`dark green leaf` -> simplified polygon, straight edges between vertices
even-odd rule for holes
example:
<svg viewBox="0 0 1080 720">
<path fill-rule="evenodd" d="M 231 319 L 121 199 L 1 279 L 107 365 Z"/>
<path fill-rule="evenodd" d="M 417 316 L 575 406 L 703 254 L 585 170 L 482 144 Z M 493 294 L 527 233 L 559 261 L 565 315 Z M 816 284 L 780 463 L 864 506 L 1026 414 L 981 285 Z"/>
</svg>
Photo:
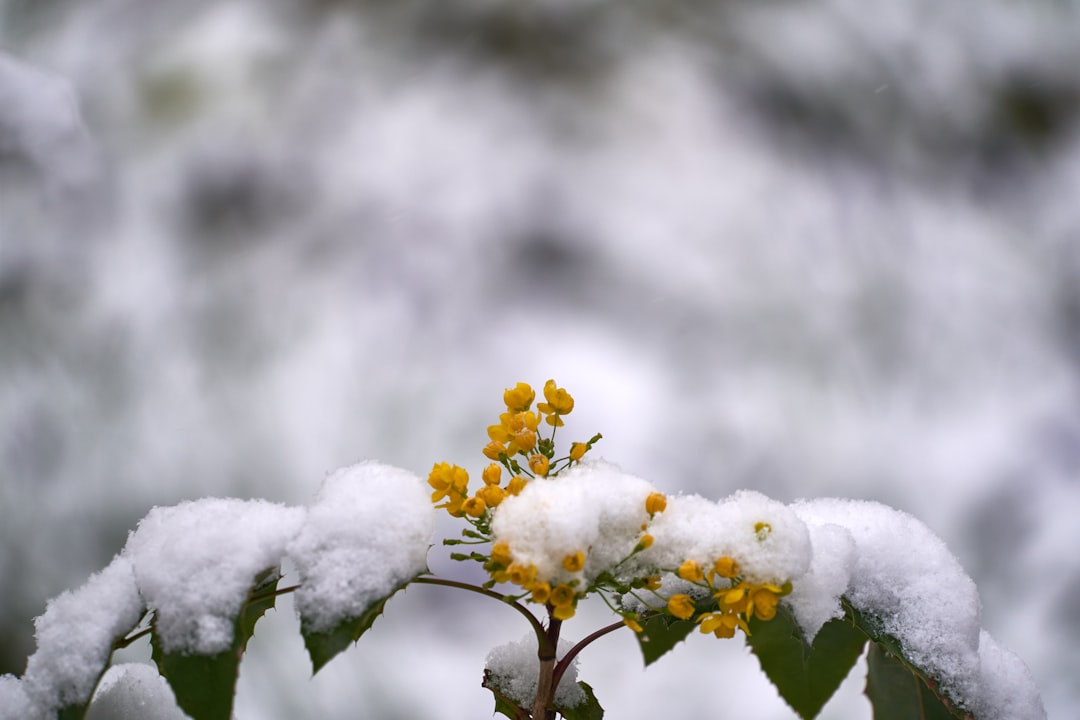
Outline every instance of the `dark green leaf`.
<svg viewBox="0 0 1080 720">
<path fill-rule="evenodd" d="M 195 720 L 230 720 L 240 661 L 249 639 L 253 636 L 256 623 L 266 611 L 274 606 L 278 571 L 274 568 L 260 573 L 256 578 L 247 600 L 236 620 L 233 644 L 229 649 L 214 655 L 198 655 L 164 652 L 156 628 L 151 636 L 152 656 L 160 672 L 168 681 L 182 710 Z"/>
<path fill-rule="evenodd" d="M 668 614 L 658 614 L 642 623 L 643 632 L 635 633 L 641 649 L 646 667 L 650 665 L 670 650 L 679 642 L 685 639 L 695 625 L 691 620 L 680 620 Z"/>
<path fill-rule="evenodd" d="M 556 710 L 562 715 L 565 720 L 602 720 L 604 712 L 593 692 L 592 688 L 586 683 L 579 680 L 578 684 L 584 692 L 586 697 L 582 702 L 575 706 L 567 708 L 557 706 Z"/>
<path fill-rule="evenodd" d="M 373 624 L 382 613 L 387 600 L 409 583 L 405 582 L 394 588 L 388 595 L 375 601 L 359 616 L 343 621 L 333 628 L 324 632 L 316 632 L 306 629 L 304 619 L 301 618 L 301 632 L 313 666 L 313 674 L 318 672 L 331 659 L 357 641 Z"/>
<path fill-rule="evenodd" d="M 767 621 L 752 619 L 747 644 L 758 658 L 763 670 L 785 700 L 799 716 L 805 720 L 814 718 L 846 677 L 862 652 L 867 639 L 865 634 L 846 618 L 834 619 L 824 625 L 815 637 L 811 646 L 806 643 L 802 633 L 789 613 L 781 607 L 774 619 Z"/>
<path fill-rule="evenodd" d="M 949 708 L 927 684 L 923 678 L 877 642 L 871 644 L 868 656 L 868 673 L 865 693 L 873 706 L 875 720 L 957 720 L 965 717 L 963 713 Z"/>
</svg>

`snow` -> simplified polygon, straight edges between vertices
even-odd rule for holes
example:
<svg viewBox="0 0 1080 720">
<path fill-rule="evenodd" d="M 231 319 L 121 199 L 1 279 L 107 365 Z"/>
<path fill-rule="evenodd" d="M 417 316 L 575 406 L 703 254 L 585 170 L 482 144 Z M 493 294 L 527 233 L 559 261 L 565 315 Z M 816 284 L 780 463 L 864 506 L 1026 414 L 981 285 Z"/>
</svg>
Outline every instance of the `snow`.
<svg viewBox="0 0 1080 720">
<path fill-rule="evenodd" d="M 999 645 L 989 633 L 984 630 L 980 633 L 979 648 L 980 665 L 979 682 L 979 693 L 973 705 L 978 720 L 1045 720 L 1046 716 L 1038 689 L 1026 664 L 1015 654 Z"/>
<path fill-rule="evenodd" d="M 783 584 L 804 574 L 810 565 L 810 546 L 808 532 L 804 524 L 789 507 L 758 492 L 743 490 L 718 502 L 713 502 L 696 495 L 682 495 L 668 498 L 668 508 L 653 521 L 648 532 L 656 538 L 653 546 L 640 554 L 639 563 L 669 569 L 676 568 L 686 560 L 694 560 L 704 569 L 710 568 L 717 559 L 725 556 L 734 558 L 740 566 L 742 576 L 750 582 Z"/>
<path fill-rule="evenodd" d="M 124 553 L 132 561 L 138 586 L 149 607 L 155 611 L 155 623 L 165 652 L 215 654 L 227 650 L 233 642 L 235 620 L 257 575 L 266 570 L 279 567 L 286 544 L 299 530 L 304 510 L 260 500 L 206 498 L 151 510 L 129 537 Z"/>
<path fill-rule="evenodd" d="M 782 600 L 791 610 L 807 642 L 812 642 L 820 628 L 831 619 L 843 616 L 843 611 L 839 600 L 849 586 L 856 553 L 855 543 L 851 533 L 841 526 L 833 524 L 812 524 L 808 526 L 812 554 L 810 568 L 806 574 L 793 583 L 792 593 Z"/>
<path fill-rule="evenodd" d="M 600 461 L 584 462 L 555 477 L 530 481 L 519 495 L 506 498 L 497 508 L 491 527 L 497 542 L 507 542 L 515 562 L 534 565 L 537 569 L 537 577 L 552 584 L 583 578 L 587 583 L 628 556 L 641 538 L 643 525 L 648 519 L 644 501 L 654 489 L 647 481 L 623 473 L 613 465 Z M 562 567 L 563 558 L 579 551 L 585 551 L 586 557 L 583 570 L 570 573 Z"/>
<path fill-rule="evenodd" d="M 103 678 L 85 720 L 185 720 L 189 717 L 177 706 L 172 689 L 154 666 L 142 663 L 124 663 L 110 667 Z"/>
<path fill-rule="evenodd" d="M 512 700 L 525 707 L 531 707 L 536 697 L 539 675 L 539 662 L 537 654 L 538 642 L 535 634 L 530 633 L 518 641 L 505 644 L 492 649 L 487 658 L 485 668 L 490 671 L 495 685 Z M 575 707 L 585 699 L 585 692 L 577 683 L 578 663 L 576 657 L 567 668 L 559 683 L 554 698 L 557 707 Z M 560 638 L 557 655 L 560 660 L 574 645 L 568 641 Z"/>
<path fill-rule="evenodd" d="M 34 706 L 27 695 L 22 681 L 13 675 L 0 675 L 0 720 L 37 720 L 45 715 L 38 708 Z"/>
<path fill-rule="evenodd" d="M 372 603 L 390 594 L 394 589 L 427 569 L 426 557 L 434 527 L 435 515 L 425 483 L 409 471 L 377 463 L 363 463 L 336 471 L 326 479 L 298 534 L 288 547 L 288 555 L 297 569 L 301 586 L 295 593 L 296 606 L 306 626 L 313 631 L 326 631 L 342 620 L 358 616 Z"/>
<path fill-rule="evenodd" d="M 124 556 L 117 556 L 108 566 L 91 577 L 82 587 L 62 594 L 49 602 L 44 613 L 35 620 L 36 652 L 29 658 L 22 682 L 24 691 L 37 707 L 49 714 L 66 705 L 83 702 L 90 698 L 98 679 L 112 652 L 112 643 L 135 625 L 143 614 L 144 606 L 136 587 L 131 563 Z"/>
</svg>

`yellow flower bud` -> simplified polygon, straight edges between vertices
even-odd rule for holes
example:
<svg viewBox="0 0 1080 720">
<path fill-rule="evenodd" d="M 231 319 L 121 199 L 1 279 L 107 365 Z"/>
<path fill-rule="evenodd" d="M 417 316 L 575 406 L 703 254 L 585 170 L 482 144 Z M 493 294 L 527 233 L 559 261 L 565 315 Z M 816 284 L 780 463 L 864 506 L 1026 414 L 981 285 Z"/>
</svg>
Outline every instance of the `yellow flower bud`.
<svg viewBox="0 0 1080 720">
<path fill-rule="evenodd" d="M 508 454 L 504 445 L 500 442 L 493 440 L 484 447 L 482 451 L 485 456 L 486 457 L 492 460 L 499 460 L 500 454 Z"/>
<path fill-rule="evenodd" d="M 567 605 L 555 606 L 552 612 L 552 616 L 556 619 L 563 621 L 570 619 L 575 615 L 576 609 L 572 603 Z"/>
<path fill-rule="evenodd" d="M 675 594 L 670 597 L 667 604 L 667 608 L 669 613 L 679 619 L 686 620 L 692 617 L 696 610 L 693 599 L 689 595 L 683 594 Z"/>
<path fill-rule="evenodd" d="M 532 403 L 535 397 L 535 393 L 529 384 L 522 382 L 518 382 L 514 388 L 505 390 L 503 396 L 504 402 L 509 410 L 513 412 L 522 412 L 528 410 Z"/>
<path fill-rule="evenodd" d="M 523 586 L 532 582 L 535 578 L 537 570 L 533 564 L 525 565 L 519 563 L 515 563 L 508 568 L 509 578 L 512 583 Z"/>
<path fill-rule="evenodd" d="M 491 463 L 482 471 L 482 480 L 487 485 L 499 485 L 501 481 L 501 475 L 502 469 L 500 465 L 496 463 Z"/>
<path fill-rule="evenodd" d="M 576 551 L 578 552 L 565 556 L 562 562 L 562 567 L 568 572 L 578 572 L 583 569 L 585 561 L 585 553 L 581 551 Z"/>
<path fill-rule="evenodd" d="M 649 515 L 653 515 L 657 513 L 662 512 L 666 509 L 667 504 L 666 497 L 664 494 L 657 492 L 652 492 L 646 499 L 645 505 L 646 511 Z"/>
<path fill-rule="evenodd" d="M 642 535 L 635 549 L 635 552 L 639 552 L 651 547 L 654 541 L 654 537 L 650 534 L 646 533 L 647 534 Z"/>
<path fill-rule="evenodd" d="M 521 476 L 516 476 L 508 482 L 507 490 L 508 494 L 517 496 L 522 491 L 527 484 L 528 480 Z"/>
<path fill-rule="evenodd" d="M 530 456 L 528 461 L 530 468 L 535 475 L 540 476 L 546 476 L 549 469 L 549 458 L 538 454 Z"/>
<path fill-rule="evenodd" d="M 479 517 L 483 515 L 486 509 L 486 505 L 483 499 L 479 497 L 471 497 L 464 501 L 461 508 L 464 513 L 472 517 Z"/>
<path fill-rule="evenodd" d="M 508 543 L 501 541 L 496 543 L 492 546 L 490 558 L 492 562 L 504 567 L 508 567 L 513 563 L 513 558 Z"/>
<path fill-rule="evenodd" d="M 768 537 L 772 530 L 771 524 L 763 521 L 758 521 L 754 527 L 754 531 L 759 541 L 763 541 Z"/>
<path fill-rule="evenodd" d="M 581 459 L 586 453 L 588 449 L 587 444 L 579 442 L 572 442 L 569 454 L 570 459 L 576 462 L 581 460 Z"/>
<path fill-rule="evenodd" d="M 680 578 L 692 582 L 701 582 L 704 578 L 704 574 L 699 564 L 693 560 L 687 560 L 679 566 L 677 573 Z"/>
<path fill-rule="evenodd" d="M 504 489 L 497 485 L 486 485 L 476 492 L 477 497 L 481 499 L 488 507 L 493 508 L 498 506 L 505 498 L 507 493 Z"/>
<path fill-rule="evenodd" d="M 539 583 L 534 583 L 527 589 L 531 590 L 532 594 L 531 598 L 533 602 L 540 604 L 544 604 L 548 602 L 551 594 L 551 588 L 549 584 L 545 582 L 537 582 Z"/>
<path fill-rule="evenodd" d="M 650 576 L 645 578 L 645 588 L 649 590 L 654 591 L 660 588 L 662 583 L 660 576 Z"/>
<path fill-rule="evenodd" d="M 737 562 L 732 558 L 728 556 L 723 556 L 714 562 L 714 570 L 716 574 L 729 579 L 734 578 L 740 573 L 740 568 Z"/>
<path fill-rule="evenodd" d="M 643 632 L 643 628 L 634 618 L 628 617 L 623 617 L 623 623 L 637 634 Z"/>
<path fill-rule="evenodd" d="M 574 588 L 567 584 L 562 583 L 551 589 L 549 601 L 552 605 L 558 607 L 568 605 L 573 603 L 576 594 Z"/>
<path fill-rule="evenodd" d="M 537 405 L 538 409 L 545 414 L 551 414 L 555 413 L 563 415 L 570 414 L 574 407 L 574 400 L 570 394 L 563 388 L 558 388 L 554 380 L 550 379 L 546 382 L 543 390 L 546 402 Z"/>
</svg>

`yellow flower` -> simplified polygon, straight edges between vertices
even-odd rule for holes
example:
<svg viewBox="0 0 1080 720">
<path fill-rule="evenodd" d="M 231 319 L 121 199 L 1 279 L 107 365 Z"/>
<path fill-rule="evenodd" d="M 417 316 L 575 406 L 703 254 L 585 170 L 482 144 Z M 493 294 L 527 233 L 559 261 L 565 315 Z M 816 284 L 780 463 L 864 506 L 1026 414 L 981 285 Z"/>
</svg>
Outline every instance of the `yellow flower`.
<svg viewBox="0 0 1080 720">
<path fill-rule="evenodd" d="M 705 634 L 712 633 L 718 638 L 730 638 L 734 636 L 736 628 L 742 628 L 746 634 L 749 634 L 749 629 L 745 622 L 738 615 L 726 613 L 710 613 L 700 617 L 700 631 Z"/>
<path fill-rule="evenodd" d="M 752 613 L 762 620 L 767 621 L 773 619 L 776 615 L 779 598 L 782 593 L 782 588 L 772 584 L 762 584 L 754 587 L 749 593 L 748 605 L 746 612 L 748 617 Z"/>
<path fill-rule="evenodd" d="M 532 403 L 535 397 L 535 393 L 529 384 L 522 382 L 518 382 L 514 388 L 505 390 L 503 396 L 504 402 L 510 412 L 523 412 L 528 410 Z"/>
<path fill-rule="evenodd" d="M 516 476 L 508 482 L 507 490 L 508 494 L 516 496 L 521 492 L 527 484 L 528 480 L 521 476 Z"/>
<path fill-rule="evenodd" d="M 532 594 L 531 598 L 534 603 L 543 604 L 547 603 L 551 593 L 551 588 L 549 584 L 545 582 L 535 582 L 525 589 L 530 590 Z"/>
<path fill-rule="evenodd" d="M 735 577 L 740 573 L 740 568 L 737 562 L 732 558 L 728 556 L 723 556 L 716 560 L 713 570 L 719 576 L 730 579 Z"/>
<path fill-rule="evenodd" d="M 476 492 L 476 496 L 482 500 L 487 506 L 493 508 L 498 506 L 506 497 L 506 490 L 497 485 L 486 485 Z"/>
<path fill-rule="evenodd" d="M 576 614 L 576 607 L 572 604 L 555 606 L 552 612 L 552 616 L 556 619 L 563 621 L 570 619 Z"/>
<path fill-rule="evenodd" d="M 533 412 L 526 411 L 515 413 L 504 413 L 500 415 L 500 424 L 488 426 L 488 437 L 494 442 L 506 445 L 505 454 L 512 456 L 520 452 L 528 452 L 534 448 L 537 440 L 536 435 L 539 419 Z"/>
<path fill-rule="evenodd" d="M 558 427 L 564 424 L 559 416 L 568 414 L 573 410 L 574 404 L 573 398 L 565 389 L 557 387 L 554 379 L 549 379 L 544 385 L 544 394 L 546 402 L 537 404 L 537 409 L 547 416 L 546 420 L 550 425 Z"/>
<path fill-rule="evenodd" d="M 654 542 L 654 538 L 651 534 L 645 533 L 647 534 L 642 535 L 635 549 L 635 552 L 639 552 L 648 548 L 651 547 Z"/>
<path fill-rule="evenodd" d="M 553 606 L 557 607 L 569 605 L 573 603 L 576 595 L 574 588 L 567 584 L 562 583 L 551 589 L 549 601 Z"/>
<path fill-rule="evenodd" d="M 537 454 L 529 457 L 529 465 L 534 474 L 538 476 L 546 476 L 549 469 L 549 459 L 542 455 Z"/>
<path fill-rule="evenodd" d="M 686 560 L 678 569 L 677 573 L 680 578 L 692 582 L 701 582 L 704 578 L 704 574 L 699 564 L 693 560 Z"/>
<path fill-rule="evenodd" d="M 433 502 L 455 495 L 466 495 L 469 477 L 467 471 L 458 466 L 444 462 L 435 464 L 429 476 L 428 483 L 435 491 L 431 497 Z"/>
<path fill-rule="evenodd" d="M 503 567 L 508 567 L 512 564 L 513 558 L 508 543 L 501 541 L 493 545 L 491 551 L 491 561 Z"/>
<path fill-rule="evenodd" d="M 464 513 L 472 517 L 481 517 L 484 513 L 486 509 L 486 505 L 483 499 L 477 496 L 469 498 L 463 502 L 461 509 Z"/>
<path fill-rule="evenodd" d="M 580 461 L 582 457 L 586 454 L 588 447 L 586 443 L 576 442 L 572 442 L 569 454 L 570 459 L 575 462 Z"/>
<path fill-rule="evenodd" d="M 482 479 L 485 485 L 499 485 L 501 481 L 501 475 L 502 469 L 500 465 L 496 463 L 491 463 L 482 471 Z"/>
<path fill-rule="evenodd" d="M 638 623 L 636 619 L 629 617 L 623 616 L 623 623 L 632 630 L 636 633 L 644 632 L 642 626 Z"/>
<path fill-rule="evenodd" d="M 754 525 L 754 531 L 759 541 L 764 541 L 772 531 L 772 527 L 768 522 L 760 521 Z"/>
<path fill-rule="evenodd" d="M 492 460 L 499 460 L 500 454 L 508 454 L 503 443 L 492 440 L 484 447 L 482 451 L 485 456 Z"/>
<path fill-rule="evenodd" d="M 649 590 L 654 591 L 660 588 L 662 583 L 660 576 L 650 576 L 645 578 L 645 588 Z"/>
<path fill-rule="evenodd" d="M 568 572 L 574 573 L 582 570 L 585 562 L 585 553 L 580 550 L 565 557 L 562 562 L 562 567 Z"/>
<path fill-rule="evenodd" d="M 669 613 L 679 619 L 686 620 L 692 617 L 695 612 L 695 607 L 694 602 L 690 596 L 685 594 L 675 594 L 670 597 L 667 604 L 667 608 Z"/>
<path fill-rule="evenodd" d="M 666 497 L 664 494 L 657 492 L 652 492 L 646 499 L 645 505 L 646 511 L 650 516 L 665 510 L 667 504 Z"/>
<path fill-rule="evenodd" d="M 728 612 L 741 613 L 748 609 L 750 601 L 746 583 L 741 583 L 735 587 L 719 591 L 713 596 L 718 598 L 721 609 Z"/>
<path fill-rule="evenodd" d="M 535 578 L 537 570 L 533 564 L 525 565 L 518 563 L 514 563 L 508 569 L 510 582 L 519 585 L 524 586 L 532 582 Z"/>
</svg>

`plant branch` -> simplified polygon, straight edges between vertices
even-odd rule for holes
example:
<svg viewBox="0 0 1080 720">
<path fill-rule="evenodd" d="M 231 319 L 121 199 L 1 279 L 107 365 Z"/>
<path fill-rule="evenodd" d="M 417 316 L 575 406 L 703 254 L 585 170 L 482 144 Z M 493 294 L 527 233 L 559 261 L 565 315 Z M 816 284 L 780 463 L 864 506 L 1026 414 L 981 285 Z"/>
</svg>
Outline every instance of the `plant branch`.
<svg viewBox="0 0 1080 720">
<path fill-rule="evenodd" d="M 410 582 L 417 583 L 439 585 L 461 589 L 484 595 L 495 599 L 513 608 L 527 618 L 537 635 L 539 641 L 543 643 L 545 639 L 545 629 L 535 615 L 522 605 L 510 597 L 491 590 L 467 583 L 435 577 L 426 577 L 422 576 L 414 579 Z"/>
</svg>

